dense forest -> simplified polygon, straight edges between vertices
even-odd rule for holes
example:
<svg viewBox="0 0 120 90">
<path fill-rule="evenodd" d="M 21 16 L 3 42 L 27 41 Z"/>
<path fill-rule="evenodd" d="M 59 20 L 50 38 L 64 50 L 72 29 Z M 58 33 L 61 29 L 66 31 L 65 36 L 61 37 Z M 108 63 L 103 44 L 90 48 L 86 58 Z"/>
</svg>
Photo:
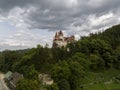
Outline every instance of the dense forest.
<svg viewBox="0 0 120 90">
<path fill-rule="evenodd" d="M 38 44 L 36 48 L 35 48 L 23 50 L 18 50 L 14 51 L 6 50 L 0 53 L 0 71 L 5 73 L 8 71 L 10 71 L 22 73 L 25 78 L 20 81 L 17 85 L 16 90 L 39 90 L 40 87 L 42 87 L 39 80 L 38 79 L 38 75 L 39 73 L 43 73 L 50 74 L 54 80 L 54 84 L 48 86 L 44 86 L 44 90 L 98 90 L 96 89 L 83 89 L 88 87 L 85 85 L 92 82 L 97 85 L 101 83 L 101 82 L 105 82 L 106 77 L 108 77 L 112 75 L 110 78 L 114 76 L 114 77 L 116 81 L 120 86 L 120 72 L 119 74 L 120 68 L 120 25 L 116 25 L 108 29 L 103 32 L 100 32 L 95 34 L 91 34 L 88 36 L 81 37 L 81 39 L 73 43 L 69 43 L 66 47 L 58 48 L 50 48 L 46 46 L 44 47 Z M 95 80 L 101 77 L 105 77 L 104 81 L 99 80 Z M 105 71 L 110 71 L 109 74 L 106 75 Z M 115 75 L 112 73 L 116 72 L 116 74 Z M 119 90 L 120 88 L 118 89 L 114 89 L 114 90 Z M 113 90 L 112 88 L 108 90 Z"/>
</svg>

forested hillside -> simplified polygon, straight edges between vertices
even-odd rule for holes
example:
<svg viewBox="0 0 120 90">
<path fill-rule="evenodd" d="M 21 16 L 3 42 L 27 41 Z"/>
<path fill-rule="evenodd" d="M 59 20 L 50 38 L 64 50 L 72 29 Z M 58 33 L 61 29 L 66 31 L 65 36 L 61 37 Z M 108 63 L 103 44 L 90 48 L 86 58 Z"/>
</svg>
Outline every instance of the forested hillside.
<svg viewBox="0 0 120 90">
<path fill-rule="evenodd" d="M 39 73 L 43 73 L 50 74 L 54 80 L 54 84 L 49 86 L 44 86 L 45 90 L 119 90 L 120 88 L 120 87 L 116 87 L 120 85 L 120 32 L 120 25 L 116 25 L 108 29 L 101 33 L 93 34 L 88 35 L 90 36 L 85 37 L 81 37 L 81 39 L 72 43 L 68 44 L 66 47 L 58 48 L 48 48 L 47 46 L 43 47 L 41 45 L 37 45 L 37 47 L 32 49 L 24 50 L 11 51 L 7 50 L 0 53 L 0 71 L 4 72 L 10 71 L 22 73 L 25 78 L 19 82 L 16 89 L 19 90 L 38 90 L 40 89 L 37 89 L 41 87 L 40 82 L 37 77 Z M 112 87 L 109 89 L 96 89 L 94 88 L 103 85 L 103 83 L 109 82 L 112 78 L 112 81 L 111 86 L 105 87 L 107 88 Z M 88 84 L 90 84 L 94 86 L 94 84 L 97 86 L 93 87 L 92 87 Z M 25 87 L 29 87 L 29 89 L 27 88 Z M 95 89 L 91 89 L 89 88 L 93 88 Z M 117 85 L 115 84 L 117 82 Z M 116 85 L 115 87 L 114 84 Z"/>
</svg>

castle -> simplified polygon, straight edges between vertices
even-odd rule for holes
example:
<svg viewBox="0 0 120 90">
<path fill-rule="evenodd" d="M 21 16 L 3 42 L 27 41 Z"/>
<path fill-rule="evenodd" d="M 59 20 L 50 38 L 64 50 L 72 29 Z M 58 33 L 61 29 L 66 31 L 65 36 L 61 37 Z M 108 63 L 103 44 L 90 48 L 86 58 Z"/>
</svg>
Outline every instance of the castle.
<svg viewBox="0 0 120 90">
<path fill-rule="evenodd" d="M 73 36 L 68 37 L 64 37 L 64 35 L 62 31 L 58 31 L 60 32 L 56 32 L 55 36 L 53 40 L 53 47 L 65 47 L 67 44 L 75 41 L 75 37 Z"/>
</svg>

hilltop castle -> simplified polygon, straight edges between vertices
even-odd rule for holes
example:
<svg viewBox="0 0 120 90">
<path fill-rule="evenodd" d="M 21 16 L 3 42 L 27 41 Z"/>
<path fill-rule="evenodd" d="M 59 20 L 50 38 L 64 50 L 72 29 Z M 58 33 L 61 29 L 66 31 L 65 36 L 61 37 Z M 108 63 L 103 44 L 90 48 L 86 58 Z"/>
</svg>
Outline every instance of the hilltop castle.
<svg viewBox="0 0 120 90">
<path fill-rule="evenodd" d="M 56 32 L 56 33 L 53 40 L 53 47 L 63 47 L 61 46 L 65 47 L 67 44 L 75 41 L 75 37 L 73 36 L 68 37 L 64 37 L 64 35 L 62 31 L 58 31 L 60 32 Z"/>
</svg>

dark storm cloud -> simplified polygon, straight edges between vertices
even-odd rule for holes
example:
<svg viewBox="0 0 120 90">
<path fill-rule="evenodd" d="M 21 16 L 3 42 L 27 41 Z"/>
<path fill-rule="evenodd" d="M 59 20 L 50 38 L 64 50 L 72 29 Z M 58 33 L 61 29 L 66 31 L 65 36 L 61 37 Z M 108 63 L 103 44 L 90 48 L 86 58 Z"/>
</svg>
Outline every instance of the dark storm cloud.
<svg viewBox="0 0 120 90">
<path fill-rule="evenodd" d="M 118 23 L 117 18 L 119 17 L 120 7 L 120 0 L 0 0 L 0 7 L 3 12 L 7 12 L 12 9 L 16 7 L 24 8 L 27 10 L 28 7 L 33 7 L 36 9 L 30 12 L 29 12 L 27 17 L 25 20 L 26 23 L 30 24 L 30 28 L 35 28 L 52 30 L 56 30 L 60 29 L 67 30 L 72 29 L 76 27 L 81 27 L 81 31 L 85 30 L 89 32 L 90 32 L 90 29 L 99 29 L 106 26 L 106 25 L 110 25 L 109 26 L 113 24 Z M 109 13 L 109 12 L 113 13 L 114 17 L 113 15 L 114 18 L 109 20 L 105 23 L 104 24 L 101 22 L 97 22 L 98 24 L 93 26 L 89 20 L 89 19 L 91 15 L 95 15 L 96 18 L 98 18 L 104 15 Z M 85 28 L 81 26 L 84 24 L 85 26 Z"/>
<path fill-rule="evenodd" d="M 0 8 L 5 12 L 10 10 L 15 7 L 26 7 L 28 5 L 34 4 L 35 2 L 35 0 L 0 0 Z"/>
</svg>

